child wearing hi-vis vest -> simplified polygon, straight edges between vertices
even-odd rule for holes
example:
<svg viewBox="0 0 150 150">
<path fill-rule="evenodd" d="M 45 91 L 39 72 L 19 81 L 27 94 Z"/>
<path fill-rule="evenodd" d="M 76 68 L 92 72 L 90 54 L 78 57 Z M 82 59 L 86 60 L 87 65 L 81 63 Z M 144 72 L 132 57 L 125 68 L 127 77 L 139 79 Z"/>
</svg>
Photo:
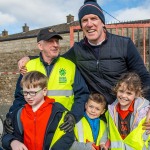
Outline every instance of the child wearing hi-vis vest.
<svg viewBox="0 0 150 150">
<path fill-rule="evenodd" d="M 47 97 L 45 96 L 47 92 L 47 77 L 43 74 L 37 71 L 32 71 L 25 74 L 22 79 L 21 84 L 23 88 L 22 94 L 23 94 L 25 99 L 27 103 L 23 107 L 18 110 L 15 111 L 13 115 L 14 116 L 13 121 L 14 133 L 10 134 L 6 133 L 3 137 L 2 142 L 3 147 L 8 150 L 69 150 L 69 149 L 74 141 L 74 135 L 73 131 L 65 133 L 66 132 L 59 130 L 59 125 L 63 123 L 64 117 L 67 112 L 66 108 L 62 105 L 58 103 L 54 102 L 55 100 Z"/>
<path fill-rule="evenodd" d="M 128 73 L 123 74 L 118 82 L 114 88 L 114 92 L 116 93 L 116 97 L 117 97 L 116 101 L 110 105 L 108 105 L 108 110 L 106 114 L 107 122 L 109 129 L 108 137 L 110 140 L 110 149 L 113 150 L 147 150 L 150 148 L 148 142 L 150 138 L 149 137 L 149 136 L 143 128 L 143 126 L 142 126 L 145 121 L 146 115 L 149 109 L 149 101 L 142 97 L 142 87 L 140 78 L 136 73 L 132 72 L 128 72 Z"/>
<path fill-rule="evenodd" d="M 103 150 L 107 150 L 105 144 L 107 140 L 107 128 L 105 122 L 100 119 L 100 116 L 105 112 L 106 102 L 105 98 L 100 94 L 96 93 L 92 93 L 91 95 L 90 93 L 88 100 L 85 105 L 85 112 L 84 116 L 75 126 L 74 133 L 75 131 L 76 140 L 73 144 L 70 150 L 99 150 L 103 148 Z"/>
</svg>

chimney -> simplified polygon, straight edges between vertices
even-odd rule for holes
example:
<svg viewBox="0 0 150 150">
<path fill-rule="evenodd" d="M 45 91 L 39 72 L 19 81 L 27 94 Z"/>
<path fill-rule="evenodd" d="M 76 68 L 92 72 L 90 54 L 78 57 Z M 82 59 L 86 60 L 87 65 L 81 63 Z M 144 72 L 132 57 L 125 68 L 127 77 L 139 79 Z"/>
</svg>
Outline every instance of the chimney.
<svg viewBox="0 0 150 150">
<path fill-rule="evenodd" d="M 23 32 L 28 32 L 29 30 L 29 28 L 26 23 L 25 23 L 23 27 L 22 26 Z"/>
<path fill-rule="evenodd" d="M 67 17 L 66 15 L 67 19 L 67 23 L 75 22 L 74 21 L 74 15 L 73 17 L 70 13 Z"/>
<path fill-rule="evenodd" d="M 2 37 L 4 37 L 8 36 L 8 31 L 5 30 L 5 28 L 3 32 L 2 30 Z"/>
</svg>

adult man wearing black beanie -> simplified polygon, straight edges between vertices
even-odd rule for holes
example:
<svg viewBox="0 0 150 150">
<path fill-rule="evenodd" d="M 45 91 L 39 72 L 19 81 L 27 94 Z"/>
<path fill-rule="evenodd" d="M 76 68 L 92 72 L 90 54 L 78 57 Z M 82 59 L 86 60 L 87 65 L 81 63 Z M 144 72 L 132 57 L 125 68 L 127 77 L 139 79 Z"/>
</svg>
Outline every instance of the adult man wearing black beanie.
<svg viewBox="0 0 150 150">
<path fill-rule="evenodd" d="M 97 4 L 96 0 L 91 1 L 93 0 L 85 0 L 84 4 L 79 10 L 78 16 L 79 18 L 80 26 L 81 24 L 81 20 L 85 15 L 90 14 L 94 14 L 98 16 L 105 25 L 105 18 L 101 7 Z"/>
<path fill-rule="evenodd" d="M 86 81 L 90 90 L 91 91 L 95 91 L 101 93 L 106 99 L 109 104 L 113 103 L 116 98 L 112 92 L 112 88 L 117 82 L 121 75 L 124 73 L 133 71 L 137 73 L 140 77 L 144 88 L 147 89 L 145 96 L 150 101 L 150 75 L 146 68 L 142 59 L 137 49 L 132 41 L 129 37 L 125 37 L 112 34 L 107 31 L 105 25 L 105 18 L 102 9 L 99 5 L 96 0 L 85 0 L 83 6 L 79 10 L 78 14 L 80 25 L 83 31 L 85 38 L 79 42 L 75 42 L 73 47 L 67 52 L 62 56 L 69 59 L 75 63 L 79 69 L 82 75 Z M 150 130 L 150 123 L 146 123 L 145 126 L 147 130 Z M 146 121 L 150 120 L 150 115 L 148 115 Z M 22 64 L 21 60 L 18 64 Z"/>
<path fill-rule="evenodd" d="M 112 34 L 108 32 L 105 26 L 105 19 L 102 8 L 98 4 L 96 0 L 85 0 L 84 5 L 80 7 L 78 14 L 79 22 L 85 36 L 80 42 L 75 42 L 73 46 L 69 51 L 64 54 L 64 56 L 72 61 L 76 64 L 87 83 L 90 91 L 95 91 L 101 93 L 106 99 L 109 104 L 113 103 L 116 98 L 113 93 L 112 89 L 116 84 L 118 80 L 123 73 L 135 71 L 140 77 L 144 88 L 148 90 L 145 91 L 145 96 L 150 102 L 150 75 L 146 68 L 142 59 L 137 49 L 132 41 L 129 37 L 125 37 Z M 145 123 L 143 124 L 145 129 L 150 133 L 150 109 L 149 111 Z"/>
<path fill-rule="evenodd" d="M 146 98 L 150 101 L 150 75 L 146 68 L 142 59 L 137 49 L 132 41 L 129 37 L 125 37 L 112 34 L 107 31 L 105 25 L 105 19 L 102 8 L 98 4 L 96 0 L 85 0 L 84 5 L 80 7 L 78 14 L 80 25 L 86 37 L 79 42 L 75 42 L 73 47 L 67 52 L 62 56 L 66 57 L 75 63 L 78 67 L 83 76 L 87 82 L 91 91 L 96 91 L 104 95 L 107 100 L 108 104 L 110 104 L 115 101 L 115 97 L 112 92 L 112 88 L 117 82 L 121 75 L 122 74 L 129 71 L 133 71 L 137 73 L 141 78 L 144 87 L 147 89 Z"/>
</svg>

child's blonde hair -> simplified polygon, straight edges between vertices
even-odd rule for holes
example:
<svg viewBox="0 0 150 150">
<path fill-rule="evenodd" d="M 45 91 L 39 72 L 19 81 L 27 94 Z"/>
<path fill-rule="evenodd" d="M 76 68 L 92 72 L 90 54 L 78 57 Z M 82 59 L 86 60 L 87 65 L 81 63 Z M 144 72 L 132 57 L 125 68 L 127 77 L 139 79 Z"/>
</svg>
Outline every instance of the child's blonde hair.
<svg viewBox="0 0 150 150">
<path fill-rule="evenodd" d="M 26 73 L 23 77 L 21 81 L 21 86 L 23 87 L 24 86 L 29 89 L 30 88 L 35 88 L 39 86 L 40 87 L 43 89 L 46 87 L 47 87 L 47 82 L 48 80 L 46 76 L 40 72 L 38 71 L 33 71 Z"/>
<path fill-rule="evenodd" d="M 101 103 L 104 107 L 105 108 L 107 103 L 106 100 L 103 95 L 102 95 L 98 93 L 94 92 L 89 95 L 89 99 L 87 100 L 91 100 L 97 103 Z"/>
<path fill-rule="evenodd" d="M 135 92 L 137 96 L 142 97 L 143 93 L 142 89 L 142 85 L 140 77 L 134 72 L 130 72 L 122 74 L 122 77 L 121 75 L 120 79 L 116 85 L 113 90 L 116 94 L 118 90 L 118 88 L 122 85 L 120 84 L 125 83 L 127 87 L 128 90 L 133 91 Z"/>
</svg>

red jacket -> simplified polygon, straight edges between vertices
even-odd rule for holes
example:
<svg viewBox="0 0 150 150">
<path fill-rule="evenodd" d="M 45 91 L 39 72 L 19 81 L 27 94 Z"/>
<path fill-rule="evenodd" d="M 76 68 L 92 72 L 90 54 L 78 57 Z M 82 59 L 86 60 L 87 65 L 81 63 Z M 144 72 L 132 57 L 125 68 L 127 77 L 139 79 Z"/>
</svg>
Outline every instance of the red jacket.
<svg viewBox="0 0 150 150">
<path fill-rule="evenodd" d="M 43 143 L 46 129 L 50 115 L 51 115 L 54 99 L 50 99 L 47 97 L 46 96 L 45 101 L 36 112 L 34 112 L 32 111 L 32 107 L 28 104 L 26 104 L 22 110 L 21 115 L 21 121 L 23 126 L 24 132 L 24 143 L 27 147 L 30 150 L 42 150 L 43 148 Z"/>
<path fill-rule="evenodd" d="M 31 107 L 27 106 L 21 108 L 17 108 L 11 115 L 12 121 L 13 119 L 14 134 L 5 133 L 2 139 L 2 142 L 4 149 L 11 150 L 10 145 L 11 141 L 14 140 L 19 140 L 20 142 L 24 142 L 24 138 L 23 136 L 25 131 L 25 141 L 27 141 L 31 143 L 32 144 L 27 145 L 29 150 L 33 150 L 33 145 L 36 146 L 36 150 L 48 150 L 52 141 L 56 130 L 60 120 L 61 119 L 64 112 L 67 111 L 65 107 L 57 102 L 53 103 L 47 101 L 47 98 L 46 101 L 39 109 L 36 113 L 36 126 L 33 125 L 33 114 L 34 114 L 31 110 Z M 69 150 L 74 141 L 74 135 L 73 130 L 72 132 L 68 132 L 61 137 L 60 138 L 52 147 L 51 149 L 54 150 Z M 42 119 L 48 120 L 47 125 L 46 127 L 46 123 L 44 126 L 44 120 Z M 52 104 L 52 111 L 50 116 L 50 108 Z M 20 121 L 21 113 L 22 113 L 22 122 Z M 25 121 L 25 125 L 26 126 L 22 127 L 22 123 L 24 124 Z M 37 147 L 37 142 L 38 144 L 40 141 L 40 143 Z M 23 114 L 22 111 L 23 109 L 24 113 Z M 42 134 L 45 133 L 45 136 Z M 43 146 L 40 145 L 43 143 Z M 34 130 L 35 128 L 36 132 Z M 35 134 L 33 135 L 30 134 Z M 42 148 L 39 147 L 41 146 Z"/>
</svg>

